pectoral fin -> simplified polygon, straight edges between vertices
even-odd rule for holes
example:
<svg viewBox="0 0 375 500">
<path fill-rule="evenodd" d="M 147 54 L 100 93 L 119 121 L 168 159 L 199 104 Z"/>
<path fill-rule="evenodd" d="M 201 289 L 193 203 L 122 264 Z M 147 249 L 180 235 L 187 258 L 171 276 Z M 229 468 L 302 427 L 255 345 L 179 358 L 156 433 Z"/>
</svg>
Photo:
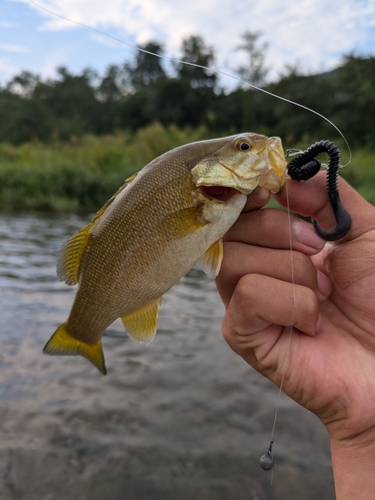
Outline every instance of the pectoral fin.
<svg viewBox="0 0 375 500">
<path fill-rule="evenodd" d="M 71 336 L 66 329 L 66 324 L 64 323 L 55 332 L 44 348 L 43 353 L 51 355 L 81 355 L 90 361 L 93 365 L 97 367 L 99 371 L 105 375 L 107 372 L 105 364 L 104 355 L 102 349 L 102 345 L 100 341 L 94 344 L 88 344 L 80 341 Z"/>
<path fill-rule="evenodd" d="M 219 274 L 223 257 L 223 243 L 221 238 L 211 246 L 202 256 L 197 262 L 196 265 L 206 273 L 209 277 L 214 278 Z"/>
<path fill-rule="evenodd" d="M 180 239 L 190 234 L 200 228 L 205 226 L 207 222 L 203 219 L 203 205 L 198 205 L 200 206 L 190 207 L 173 213 L 164 219 L 163 226 L 171 239 Z"/>
<path fill-rule="evenodd" d="M 120 192 L 122 192 L 129 183 L 134 180 L 137 174 L 135 174 L 125 181 L 125 183 L 103 207 L 98 212 L 91 222 L 66 242 L 61 249 L 58 259 L 57 266 L 57 274 L 61 281 L 63 281 L 69 285 L 73 285 L 77 284 L 79 280 L 78 273 L 79 265 L 84 251 L 87 246 L 91 233 L 91 229 L 99 218 L 103 215 L 108 206 L 111 205 Z"/>
<path fill-rule="evenodd" d="M 148 345 L 153 339 L 155 335 L 157 327 L 158 310 L 162 303 L 162 298 L 159 298 L 158 300 L 128 315 L 121 318 L 124 325 L 129 335 L 135 340 Z"/>
</svg>

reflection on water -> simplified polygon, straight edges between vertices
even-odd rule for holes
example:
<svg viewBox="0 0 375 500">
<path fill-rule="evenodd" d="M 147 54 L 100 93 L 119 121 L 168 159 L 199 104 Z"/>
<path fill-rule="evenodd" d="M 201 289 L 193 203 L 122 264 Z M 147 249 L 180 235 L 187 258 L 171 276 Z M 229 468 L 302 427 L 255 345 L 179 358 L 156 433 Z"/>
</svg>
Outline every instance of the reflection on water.
<svg viewBox="0 0 375 500">
<path fill-rule="evenodd" d="M 0 438 L 2 452 L 0 460 L 0 499 L 80 499 L 85 500 L 130 499 L 195 499 L 206 500 L 312 498 L 334 499 L 330 467 L 328 445 L 324 429 L 315 418 L 285 397 L 281 399 L 275 445 L 276 468 L 272 487 L 269 476 L 259 468 L 258 458 L 267 449 L 278 391 L 230 351 L 219 333 L 223 309 L 212 281 L 195 268 L 165 295 L 156 338 L 150 346 L 138 345 L 128 338 L 119 320 L 110 326 L 103 341 L 109 375 L 105 378 L 83 358 L 43 356 L 42 348 L 53 332 L 67 317 L 76 290 L 58 281 L 55 271 L 56 256 L 63 242 L 86 223 L 88 218 L 76 216 L 52 217 L 29 215 L 1 215 L 0 222 Z"/>
</svg>

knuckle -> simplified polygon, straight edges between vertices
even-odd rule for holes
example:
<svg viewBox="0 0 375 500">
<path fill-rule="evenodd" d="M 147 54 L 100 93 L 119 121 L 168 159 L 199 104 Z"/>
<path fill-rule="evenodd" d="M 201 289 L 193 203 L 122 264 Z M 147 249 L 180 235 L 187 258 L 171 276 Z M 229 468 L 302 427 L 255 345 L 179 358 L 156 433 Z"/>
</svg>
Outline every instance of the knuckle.
<svg viewBox="0 0 375 500">
<path fill-rule="evenodd" d="M 222 322 L 222 333 L 223 337 L 226 342 L 233 350 L 237 352 L 237 348 L 239 340 L 239 336 L 237 331 L 233 324 L 233 320 L 231 317 L 230 312 L 227 312 L 224 316 Z"/>
<path fill-rule="evenodd" d="M 262 277 L 256 274 L 248 274 L 240 278 L 235 289 L 234 293 L 235 299 L 239 307 L 248 307 L 251 302 L 252 298 L 259 286 L 258 285 Z"/>
</svg>

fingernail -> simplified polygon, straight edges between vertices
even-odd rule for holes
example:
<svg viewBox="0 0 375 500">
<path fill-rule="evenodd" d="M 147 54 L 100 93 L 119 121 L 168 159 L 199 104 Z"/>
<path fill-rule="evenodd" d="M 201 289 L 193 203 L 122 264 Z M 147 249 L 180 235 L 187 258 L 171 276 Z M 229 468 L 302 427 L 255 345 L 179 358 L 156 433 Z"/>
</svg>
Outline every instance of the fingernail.
<svg viewBox="0 0 375 500">
<path fill-rule="evenodd" d="M 316 250 L 322 249 L 325 243 L 316 233 L 312 225 L 304 221 L 298 219 L 293 221 L 293 229 L 296 239 L 301 243 L 307 246 Z"/>
<path fill-rule="evenodd" d="M 324 299 L 328 297 L 332 291 L 332 284 L 330 280 L 325 274 L 320 271 L 317 271 L 317 283 L 319 292 L 324 296 Z"/>
</svg>

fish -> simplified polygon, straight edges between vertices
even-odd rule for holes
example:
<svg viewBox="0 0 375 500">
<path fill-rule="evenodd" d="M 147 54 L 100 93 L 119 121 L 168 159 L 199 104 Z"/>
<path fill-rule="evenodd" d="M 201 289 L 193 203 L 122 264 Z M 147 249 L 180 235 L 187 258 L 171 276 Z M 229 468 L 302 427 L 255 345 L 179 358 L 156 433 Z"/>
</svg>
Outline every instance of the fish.
<svg viewBox="0 0 375 500">
<path fill-rule="evenodd" d="M 68 319 L 60 325 L 45 346 L 43 353 L 51 355 L 80 355 L 86 358 L 103 374 L 107 373 L 102 344 L 102 337 L 105 331 L 116 319 L 120 318 L 129 336 L 140 343 L 149 344 L 156 334 L 158 313 L 163 295 L 196 264 L 213 279 L 219 273 L 223 256 L 222 237 L 239 217 L 249 194 L 259 185 L 274 193 L 285 185 L 286 163 L 280 138 L 251 133 L 243 133 L 227 137 L 195 142 L 172 149 L 154 160 L 130 178 L 98 212 L 91 222 L 68 240 L 63 246 L 58 257 L 57 276 L 68 285 L 79 284 Z"/>
</svg>

